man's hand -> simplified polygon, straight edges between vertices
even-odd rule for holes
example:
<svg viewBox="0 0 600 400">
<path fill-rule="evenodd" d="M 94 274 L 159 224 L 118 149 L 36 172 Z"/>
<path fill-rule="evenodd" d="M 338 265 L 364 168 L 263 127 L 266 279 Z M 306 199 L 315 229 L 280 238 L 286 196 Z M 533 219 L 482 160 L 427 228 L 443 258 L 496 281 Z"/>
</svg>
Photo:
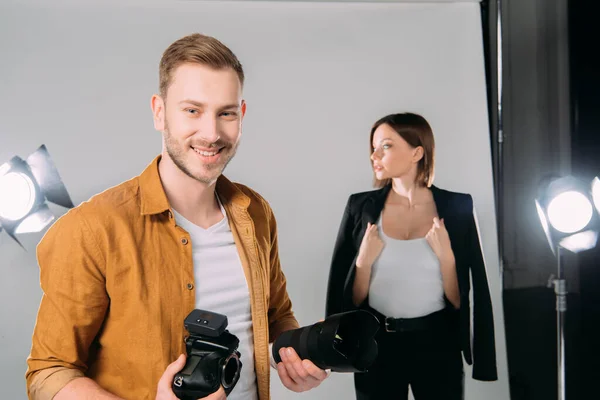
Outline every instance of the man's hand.
<svg viewBox="0 0 600 400">
<path fill-rule="evenodd" d="M 309 360 L 301 360 L 293 348 L 280 348 L 279 353 L 282 361 L 277 366 L 277 370 L 282 383 L 287 388 L 295 392 L 302 392 L 310 390 L 320 385 L 322 381 L 328 377 L 328 373 L 318 367 Z"/>
<path fill-rule="evenodd" d="M 186 361 L 186 356 L 182 354 L 179 358 L 168 366 L 159 381 L 157 391 L 156 400 L 178 400 L 178 399 L 172 390 L 172 383 L 175 375 L 184 368 Z M 218 391 L 208 396 L 203 398 L 203 400 L 226 400 L 226 395 L 224 390 L 221 386 Z"/>
</svg>

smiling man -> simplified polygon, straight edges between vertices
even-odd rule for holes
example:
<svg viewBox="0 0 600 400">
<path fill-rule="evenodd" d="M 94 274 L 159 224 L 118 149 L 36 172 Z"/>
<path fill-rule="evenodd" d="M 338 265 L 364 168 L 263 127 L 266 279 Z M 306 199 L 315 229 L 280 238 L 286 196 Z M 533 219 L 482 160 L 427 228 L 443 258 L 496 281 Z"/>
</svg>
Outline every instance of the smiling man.
<svg viewBox="0 0 600 400">
<path fill-rule="evenodd" d="M 49 229 L 37 249 L 43 295 L 38 314 L 26 376 L 29 399 L 177 399 L 170 388 L 174 375 L 185 366 L 185 317 L 195 308 L 226 314 L 229 321 L 228 330 L 239 338 L 243 365 L 241 378 L 228 399 L 269 400 L 270 343 L 284 331 L 298 327 L 286 289 L 286 280 L 280 266 L 276 222 L 269 204 L 258 194 L 245 186 L 230 181 L 221 174 L 238 147 L 246 105 L 242 97 L 244 78 L 242 66 L 231 50 L 214 38 L 194 33 L 178 40 L 164 52 L 159 68 L 160 90 L 151 100 L 155 128 L 162 133 L 163 149 L 141 175 L 93 197 L 67 213 Z M 282 362 L 276 367 L 282 383 L 292 391 L 301 392 L 318 386 L 327 374 L 308 360 L 300 360 L 292 349 L 282 349 Z M 225 399 L 223 388 L 204 399 Z"/>
</svg>

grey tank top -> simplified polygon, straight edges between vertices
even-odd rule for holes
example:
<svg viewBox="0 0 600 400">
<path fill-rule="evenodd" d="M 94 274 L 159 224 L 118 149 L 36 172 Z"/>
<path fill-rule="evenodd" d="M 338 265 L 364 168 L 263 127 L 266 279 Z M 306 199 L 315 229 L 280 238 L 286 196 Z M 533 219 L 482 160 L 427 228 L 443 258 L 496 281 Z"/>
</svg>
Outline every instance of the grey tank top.
<svg viewBox="0 0 600 400">
<path fill-rule="evenodd" d="M 381 253 L 372 268 L 369 290 L 369 305 L 387 317 L 400 318 L 413 318 L 423 316 L 445 308 L 443 284 L 439 261 L 426 239 L 422 238 L 407 240 L 399 240 L 388 237 L 382 230 L 381 216 L 377 223 L 380 236 L 385 244 Z"/>
</svg>

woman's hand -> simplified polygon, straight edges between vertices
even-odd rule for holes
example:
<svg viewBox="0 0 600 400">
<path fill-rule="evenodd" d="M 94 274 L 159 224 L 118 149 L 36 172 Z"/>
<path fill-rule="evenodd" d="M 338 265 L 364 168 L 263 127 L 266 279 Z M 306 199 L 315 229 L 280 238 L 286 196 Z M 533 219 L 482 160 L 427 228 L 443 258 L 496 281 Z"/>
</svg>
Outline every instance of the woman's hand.
<svg viewBox="0 0 600 400">
<path fill-rule="evenodd" d="M 368 225 L 361 243 L 356 263 L 357 268 L 370 268 L 380 254 L 384 246 L 384 241 L 380 238 L 376 224 L 367 223 Z"/>
<path fill-rule="evenodd" d="M 456 273 L 456 267 L 455 260 L 449 237 L 442 218 L 441 222 L 436 216 L 432 227 L 426 236 L 427 241 L 439 260 L 443 283 L 444 292 L 447 298 L 457 310 L 460 308 L 460 295 Z"/>
<path fill-rule="evenodd" d="M 439 260 L 441 264 L 454 264 L 455 261 L 448 233 L 446 229 L 443 221 L 436 217 L 434 217 L 432 227 L 426 235 L 426 239 Z"/>
</svg>

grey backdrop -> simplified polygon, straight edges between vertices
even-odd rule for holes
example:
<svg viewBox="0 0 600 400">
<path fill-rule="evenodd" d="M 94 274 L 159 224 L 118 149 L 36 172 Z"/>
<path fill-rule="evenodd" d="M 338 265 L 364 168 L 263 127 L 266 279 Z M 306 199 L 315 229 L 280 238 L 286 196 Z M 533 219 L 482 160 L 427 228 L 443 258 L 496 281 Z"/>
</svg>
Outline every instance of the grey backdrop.
<svg viewBox="0 0 600 400">
<path fill-rule="evenodd" d="M 248 105 L 241 148 L 225 175 L 251 186 L 269 199 L 279 223 L 281 256 L 296 314 L 301 324 L 311 324 L 322 317 L 330 256 L 347 195 L 372 188 L 367 148 L 370 124 L 385 114 L 400 111 L 421 112 L 432 124 L 437 142 L 436 186 L 471 193 L 475 199 L 494 306 L 499 370 L 499 382 L 485 383 L 472 381 L 467 367 L 467 399 L 509 399 L 495 220 L 479 7 L 476 1 L 457 3 L 386 4 L 266 2 L 136 1 L 132 2 L 64 1 L 46 5 L 39 1 L 5 1 L 0 7 L 0 164 L 14 155 L 25 157 L 42 143 L 46 144 L 76 204 L 141 172 L 161 148 L 160 134 L 153 129 L 149 98 L 157 88 L 157 65 L 162 52 L 172 41 L 195 30 L 215 36 L 231 47 L 245 66 L 247 80 L 245 95 Z M 26 252 L 2 233 L 0 239 L 0 399 L 25 400 L 24 371 L 40 295 L 35 246 L 42 234 L 22 236 Z M 284 389 L 274 371 L 272 389 L 273 399 L 353 399 L 352 376 L 335 374 L 316 390 L 297 395 Z M 65 210 L 53 207 L 61 215 Z"/>
</svg>

